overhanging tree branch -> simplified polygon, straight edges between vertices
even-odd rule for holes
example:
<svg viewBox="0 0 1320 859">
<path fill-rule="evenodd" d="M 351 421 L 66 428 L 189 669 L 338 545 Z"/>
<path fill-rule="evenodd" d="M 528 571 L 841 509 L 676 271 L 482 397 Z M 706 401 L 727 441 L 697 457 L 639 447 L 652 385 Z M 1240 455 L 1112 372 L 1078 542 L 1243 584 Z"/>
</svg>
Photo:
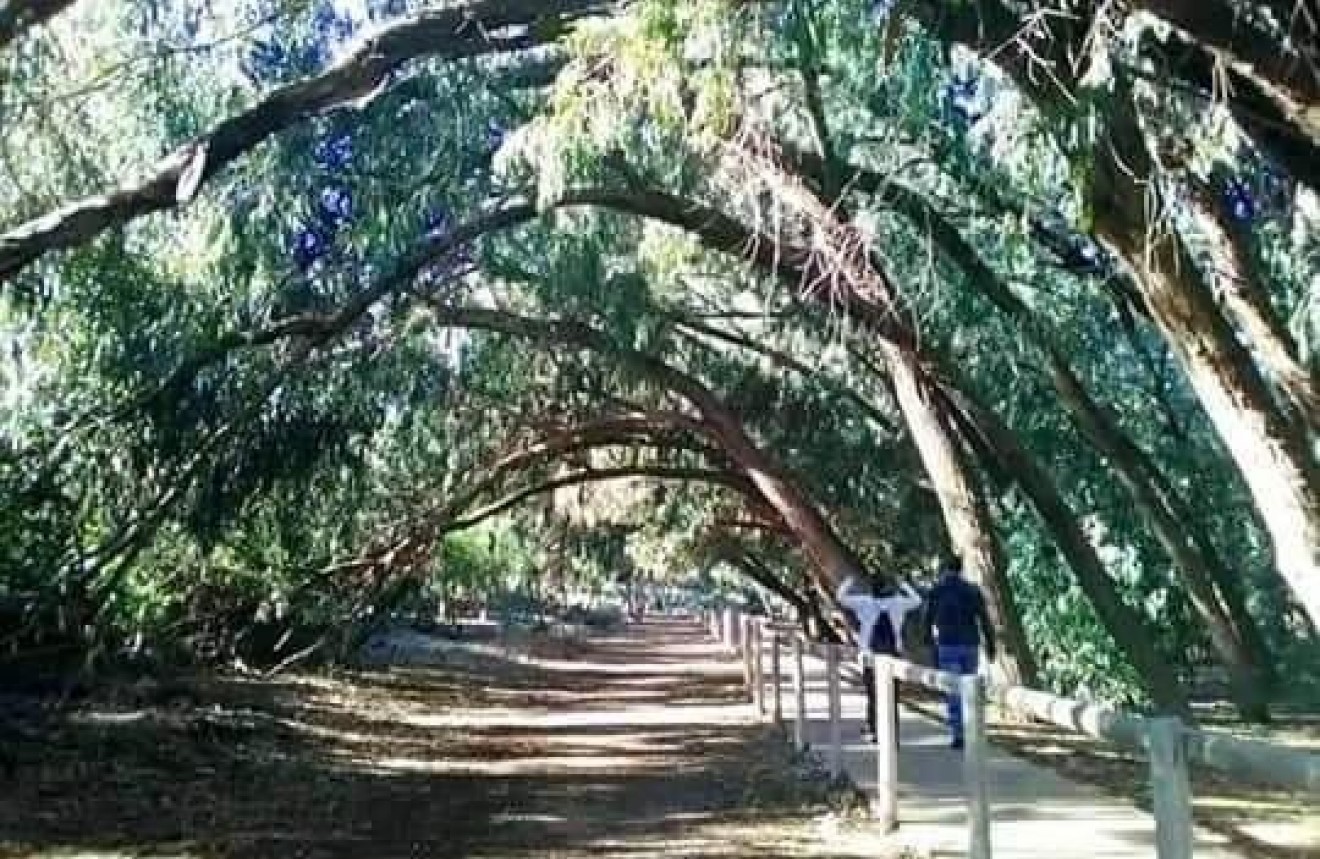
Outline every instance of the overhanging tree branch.
<svg viewBox="0 0 1320 859">
<path fill-rule="evenodd" d="M 691 332 L 688 336 L 699 339 L 696 335 L 722 341 L 763 356 L 783 367 L 808 378 L 820 381 L 848 400 L 869 419 L 891 436 L 896 436 L 901 432 L 892 419 L 855 390 L 806 365 L 784 352 L 765 345 L 745 336 L 684 317 L 675 316 L 675 325 L 684 332 Z"/>
<path fill-rule="evenodd" d="M 218 124 L 208 132 L 178 148 L 147 171 L 146 177 L 108 192 L 77 201 L 0 234 L 0 283 L 48 252 L 84 244 L 101 233 L 148 214 L 188 204 L 204 183 L 269 137 L 298 122 L 328 110 L 361 104 L 387 85 L 389 73 L 403 62 L 420 58 L 454 59 L 515 50 L 555 38 L 564 21 L 608 9 L 612 4 L 599 0 L 478 0 L 463 5 L 422 12 L 369 34 L 356 44 L 343 59 L 319 75 L 274 90 L 249 109 Z M 526 32 L 510 35 L 501 31 L 523 24 Z"/>
<path fill-rule="evenodd" d="M 502 311 L 476 307 L 455 307 L 433 299 L 426 299 L 438 324 L 500 332 L 545 344 L 566 344 L 588 349 L 616 361 L 684 398 L 698 413 L 707 432 L 747 476 L 765 500 L 781 516 L 832 590 L 846 578 L 864 569 L 859 559 L 838 537 L 815 505 L 792 482 L 780 466 L 751 439 L 741 422 L 703 383 L 656 358 L 622 345 L 602 331 L 573 320 L 532 318 Z"/>
<path fill-rule="evenodd" d="M 532 497 L 566 487 L 584 483 L 640 477 L 682 481 L 699 481 L 727 487 L 743 493 L 756 491 L 748 479 L 731 471 L 716 469 L 652 465 L 640 465 L 626 467 L 585 469 L 554 477 L 520 490 L 447 523 L 444 530 L 450 532 L 466 529 L 515 506 Z"/>
<path fill-rule="evenodd" d="M 531 201 L 520 198 L 501 202 L 440 237 L 430 239 L 407 254 L 376 281 L 334 313 L 293 315 L 252 331 L 233 332 L 217 339 L 211 346 L 180 364 L 161 385 L 134 401 L 125 410 L 138 408 L 191 382 L 202 369 L 219 362 L 235 351 L 269 345 L 295 337 L 305 338 L 320 346 L 343 333 L 367 310 L 388 295 L 406 291 L 419 272 L 479 238 L 531 222 L 544 213 Z M 689 232 L 708 248 L 745 259 L 763 271 L 800 284 L 826 277 L 822 262 L 809 251 L 748 227 L 713 207 L 660 191 L 648 190 L 579 189 L 570 191 L 550 203 L 548 208 L 596 207 L 655 220 Z M 835 301 L 844 311 L 867 322 L 873 330 L 903 345 L 912 339 L 891 312 L 848 292 Z"/>
<path fill-rule="evenodd" d="M 10 0 L 0 5 L 0 48 L 4 48 L 34 27 L 44 23 L 72 5 L 77 0 Z"/>
</svg>

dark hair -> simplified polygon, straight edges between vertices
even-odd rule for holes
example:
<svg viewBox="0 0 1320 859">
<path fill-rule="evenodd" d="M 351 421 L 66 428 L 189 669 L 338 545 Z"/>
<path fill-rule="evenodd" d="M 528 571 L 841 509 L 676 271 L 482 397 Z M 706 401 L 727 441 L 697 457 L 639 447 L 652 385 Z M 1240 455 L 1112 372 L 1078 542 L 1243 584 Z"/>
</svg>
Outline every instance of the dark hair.
<svg viewBox="0 0 1320 859">
<path fill-rule="evenodd" d="M 955 553 L 949 553 L 942 558 L 941 567 L 946 570 L 961 573 L 963 572 L 963 565 L 961 557 Z"/>
<path fill-rule="evenodd" d="M 872 576 L 870 583 L 871 597 L 880 598 L 890 596 L 894 593 L 894 589 L 893 584 L 878 576 Z"/>
</svg>

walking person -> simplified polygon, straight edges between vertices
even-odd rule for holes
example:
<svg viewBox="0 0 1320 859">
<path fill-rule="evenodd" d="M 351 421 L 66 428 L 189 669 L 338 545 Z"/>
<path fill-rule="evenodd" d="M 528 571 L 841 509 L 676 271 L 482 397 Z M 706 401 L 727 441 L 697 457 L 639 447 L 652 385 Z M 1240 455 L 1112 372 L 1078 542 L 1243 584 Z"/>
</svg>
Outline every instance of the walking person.
<svg viewBox="0 0 1320 859">
<path fill-rule="evenodd" d="M 851 614 L 857 634 L 860 665 L 866 700 L 867 742 L 874 742 L 878 737 L 875 689 L 874 657 L 880 655 L 896 655 L 901 652 L 903 620 L 906 614 L 921 605 L 921 598 L 904 582 L 897 591 L 874 580 L 869 586 L 858 576 L 850 576 L 839 588 L 836 595 L 839 604 Z M 895 681 L 895 710 L 897 706 L 897 681 Z"/>
<path fill-rule="evenodd" d="M 962 560 L 955 555 L 945 561 L 940 577 L 929 593 L 924 623 L 927 640 L 934 640 L 937 666 L 940 670 L 960 675 L 969 675 L 978 673 L 980 645 L 984 644 L 988 660 L 994 661 L 996 653 L 995 633 L 984 596 L 979 587 L 963 578 Z M 960 695 L 950 693 L 946 695 L 948 722 L 951 734 L 951 748 L 961 749 L 964 741 Z"/>
</svg>

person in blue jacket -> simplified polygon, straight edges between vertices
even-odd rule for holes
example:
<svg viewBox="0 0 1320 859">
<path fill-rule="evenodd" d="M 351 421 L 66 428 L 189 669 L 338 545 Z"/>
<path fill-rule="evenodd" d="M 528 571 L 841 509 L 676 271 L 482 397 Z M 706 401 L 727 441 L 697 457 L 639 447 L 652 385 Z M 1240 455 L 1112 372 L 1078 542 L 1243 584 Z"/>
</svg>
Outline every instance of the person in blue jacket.
<svg viewBox="0 0 1320 859">
<path fill-rule="evenodd" d="M 979 666 L 979 648 L 984 644 L 988 660 L 994 661 L 996 653 L 995 632 L 983 593 L 978 586 L 964 578 L 961 559 L 953 555 L 945 561 L 939 579 L 928 594 L 924 622 L 927 640 L 934 640 L 937 665 L 940 670 L 962 675 L 977 674 Z M 960 696 L 950 693 L 946 697 L 952 749 L 963 748 L 963 728 Z"/>
</svg>

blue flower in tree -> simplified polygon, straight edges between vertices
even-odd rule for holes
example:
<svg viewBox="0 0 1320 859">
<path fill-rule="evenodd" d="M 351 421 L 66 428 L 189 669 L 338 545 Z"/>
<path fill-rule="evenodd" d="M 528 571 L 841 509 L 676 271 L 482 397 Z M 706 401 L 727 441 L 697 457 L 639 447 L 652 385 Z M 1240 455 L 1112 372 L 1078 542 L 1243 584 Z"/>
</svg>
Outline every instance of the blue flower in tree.
<svg viewBox="0 0 1320 859">
<path fill-rule="evenodd" d="M 428 209 L 424 216 L 424 232 L 427 238 L 438 239 L 448 234 L 453 228 L 452 216 L 448 209 L 443 206 L 436 206 Z"/>
<path fill-rule="evenodd" d="M 1231 218 L 1240 223 L 1249 223 L 1255 219 L 1258 213 L 1257 203 L 1250 187 L 1244 180 L 1237 178 L 1231 178 L 1225 184 L 1223 192 L 1223 200 Z"/>
<path fill-rule="evenodd" d="M 281 79 L 287 72 L 290 62 L 290 56 L 284 45 L 275 41 L 256 40 L 252 45 L 247 54 L 240 62 L 243 73 L 253 82 L 267 82 Z"/>
<path fill-rule="evenodd" d="M 483 133 L 483 142 L 487 151 L 492 154 L 497 151 L 502 145 L 507 136 L 507 130 L 494 119 L 487 120 Z"/>
<path fill-rule="evenodd" d="M 980 81 L 976 73 L 970 73 L 965 77 L 956 74 L 949 85 L 949 93 L 954 100 L 969 101 L 975 99 L 978 93 Z"/>
<path fill-rule="evenodd" d="M 311 268 L 331 247 L 331 239 L 318 227 L 301 227 L 295 231 L 291 250 L 295 264 L 300 270 L 305 271 Z"/>
<path fill-rule="evenodd" d="M 324 2 L 318 5 L 313 15 L 312 24 L 317 41 L 326 46 L 342 43 L 352 38 L 356 30 L 356 22 L 348 15 L 341 15 L 334 3 Z"/>
<path fill-rule="evenodd" d="M 343 186 L 330 186 L 321 190 L 318 200 L 318 215 L 324 223 L 332 228 L 337 228 L 346 224 L 352 218 L 353 208 L 351 192 Z"/>
<path fill-rule="evenodd" d="M 292 47 L 277 41 L 257 40 L 239 64 L 246 77 L 255 83 L 263 84 L 276 83 L 315 73 L 321 69 L 329 58 L 329 50 L 325 44 L 318 42 Z"/>
<path fill-rule="evenodd" d="M 957 125 L 963 126 L 973 124 L 981 118 L 982 114 L 979 96 L 980 92 L 980 80 L 974 72 L 965 76 L 957 75 L 946 85 L 944 93 L 946 107 L 950 115 L 950 119 Z"/>
<path fill-rule="evenodd" d="M 347 132 L 338 132 L 330 137 L 317 142 L 313 150 L 313 161 L 319 168 L 337 171 L 346 168 L 351 162 L 354 153 L 352 136 Z"/>
<path fill-rule="evenodd" d="M 408 4 L 406 0 L 375 0 L 371 7 L 372 14 L 388 16 L 397 16 L 407 11 Z"/>
</svg>

